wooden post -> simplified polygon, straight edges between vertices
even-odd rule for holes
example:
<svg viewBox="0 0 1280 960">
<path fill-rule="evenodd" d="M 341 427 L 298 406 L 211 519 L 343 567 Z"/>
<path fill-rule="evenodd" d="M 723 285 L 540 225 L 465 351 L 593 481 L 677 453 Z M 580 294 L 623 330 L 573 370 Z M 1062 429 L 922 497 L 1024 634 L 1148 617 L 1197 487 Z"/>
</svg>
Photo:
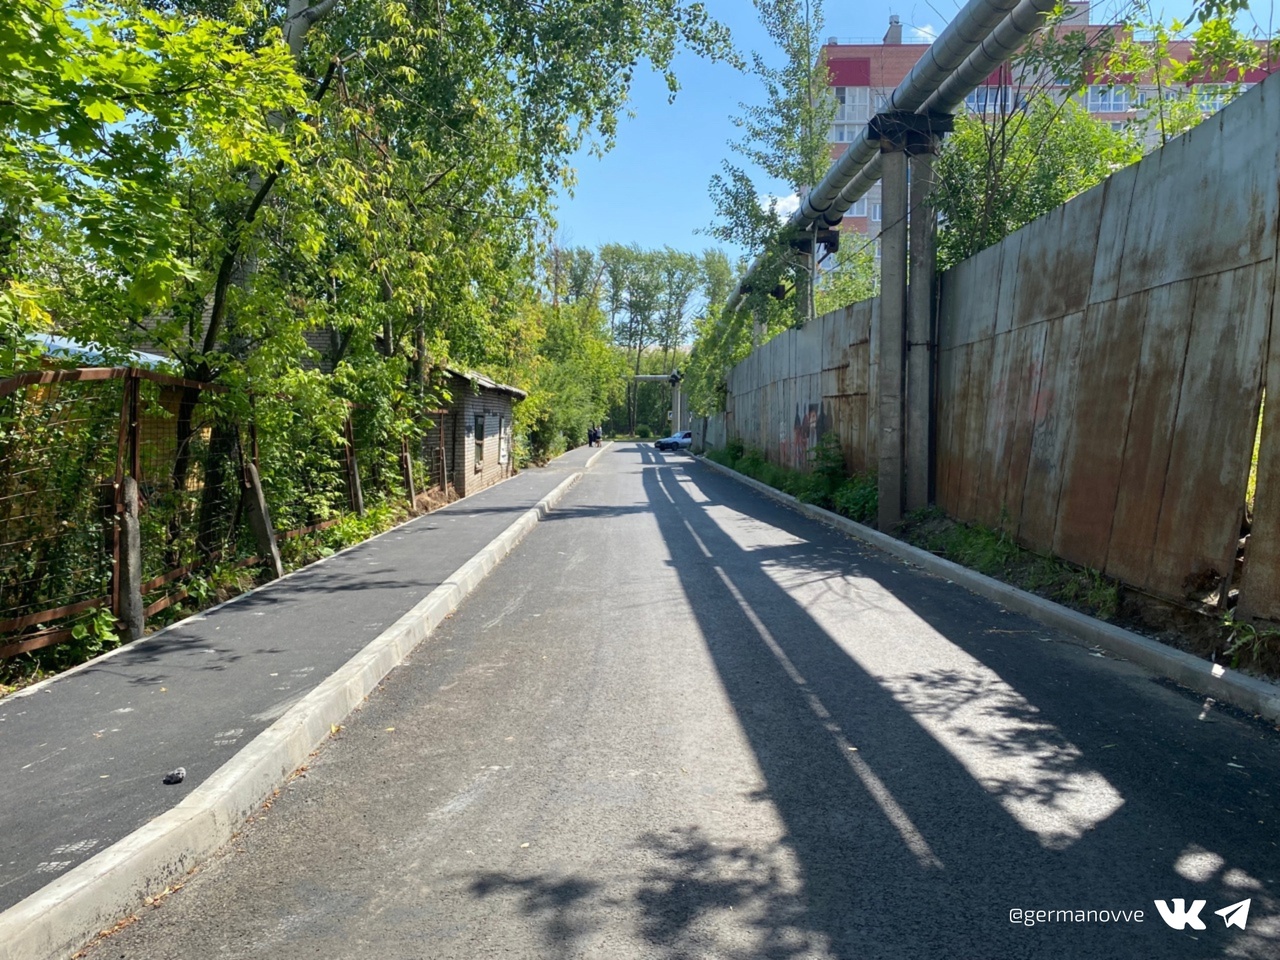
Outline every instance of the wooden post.
<svg viewBox="0 0 1280 960">
<path fill-rule="evenodd" d="M 141 593 L 142 573 L 139 516 L 139 495 L 138 486 L 133 476 L 125 476 L 122 482 L 123 498 L 123 512 L 119 519 L 122 526 L 120 550 L 119 577 L 119 608 L 116 613 L 118 620 L 122 622 L 129 640 L 138 640 L 145 634 L 145 610 Z"/>
<path fill-rule="evenodd" d="M 250 463 L 245 466 L 244 510 L 257 543 L 259 553 L 272 574 L 273 579 L 283 576 L 283 566 L 274 530 L 256 466 Z"/>
<path fill-rule="evenodd" d="M 407 438 L 402 438 L 402 449 L 401 456 L 402 468 L 407 491 L 410 508 L 416 509 L 416 491 L 413 472 L 412 459 Z"/>
<path fill-rule="evenodd" d="M 348 490 L 351 508 L 358 516 L 363 517 L 365 513 L 356 452 L 353 426 L 349 416 L 344 425 L 346 444 L 346 460 L 348 479 Z"/>
</svg>

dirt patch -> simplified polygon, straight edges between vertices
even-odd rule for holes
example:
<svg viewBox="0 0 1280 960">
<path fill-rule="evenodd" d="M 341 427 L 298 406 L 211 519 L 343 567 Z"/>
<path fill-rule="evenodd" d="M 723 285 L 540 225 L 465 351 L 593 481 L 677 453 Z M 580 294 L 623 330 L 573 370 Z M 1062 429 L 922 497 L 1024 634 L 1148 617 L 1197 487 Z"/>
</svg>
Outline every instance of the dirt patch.
<svg viewBox="0 0 1280 960">
<path fill-rule="evenodd" d="M 439 487 L 432 487 L 417 494 L 414 505 L 414 513 L 419 514 L 428 513 L 441 508 L 459 499 L 455 491 L 451 488 L 446 491 Z"/>
</svg>

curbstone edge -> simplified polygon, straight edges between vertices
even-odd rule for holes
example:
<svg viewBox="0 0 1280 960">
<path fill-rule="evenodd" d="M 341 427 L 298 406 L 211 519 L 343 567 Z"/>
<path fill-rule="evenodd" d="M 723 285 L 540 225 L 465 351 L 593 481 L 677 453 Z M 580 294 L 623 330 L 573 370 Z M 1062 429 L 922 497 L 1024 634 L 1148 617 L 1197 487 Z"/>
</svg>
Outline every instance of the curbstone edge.
<svg viewBox="0 0 1280 960">
<path fill-rule="evenodd" d="M 174 807 L 0 914 L 0 960 L 52 960 L 75 950 L 142 906 L 143 896 L 163 890 L 177 882 L 226 843 L 254 810 L 295 772 L 331 733 L 419 643 L 433 631 L 580 479 L 597 454 L 485 546 L 428 595 L 281 716 Z"/>
<path fill-rule="evenodd" d="M 699 455 L 699 462 L 797 511 L 932 573 L 950 580 L 1005 607 L 1126 658 L 1199 693 L 1229 703 L 1274 722 L 1280 722 L 1280 685 L 1251 677 L 1074 610 L 969 569 L 822 508 L 800 502 L 796 498 Z"/>
</svg>

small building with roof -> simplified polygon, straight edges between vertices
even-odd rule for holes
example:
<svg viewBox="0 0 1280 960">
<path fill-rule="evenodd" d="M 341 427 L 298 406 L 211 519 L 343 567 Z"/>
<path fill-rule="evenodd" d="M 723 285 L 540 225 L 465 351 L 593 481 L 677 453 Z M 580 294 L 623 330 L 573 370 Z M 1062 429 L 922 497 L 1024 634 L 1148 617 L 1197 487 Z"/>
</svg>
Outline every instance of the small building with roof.
<svg viewBox="0 0 1280 960">
<path fill-rule="evenodd" d="M 478 373 L 445 367 L 438 384 L 450 397 L 442 410 L 435 412 L 436 427 L 428 431 L 423 446 L 423 456 L 429 465 L 433 482 L 444 476 L 457 497 L 467 496 L 513 475 L 515 471 L 512 447 L 512 436 L 514 405 L 528 395 L 523 390 L 497 382 Z"/>
</svg>

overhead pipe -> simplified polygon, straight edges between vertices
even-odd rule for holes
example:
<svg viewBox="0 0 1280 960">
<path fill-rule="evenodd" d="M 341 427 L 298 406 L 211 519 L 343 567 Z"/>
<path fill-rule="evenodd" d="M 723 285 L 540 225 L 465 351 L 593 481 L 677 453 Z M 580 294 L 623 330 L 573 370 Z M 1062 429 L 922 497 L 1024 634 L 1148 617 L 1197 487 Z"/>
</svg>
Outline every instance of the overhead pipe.
<svg viewBox="0 0 1280 960">
<path fill-rule="evenodd" d="M 1019 0 L 971 0 L 943 31 L 889 97 L 889 109 L 915 111 L 1006 17 Z M 787 223 L 789 227 L 805 228 L 822 218 L 830 225 L 838 224 L 852 200 L 837 212 L 833 206 L 841 202 L 843 189 L 870 162 L 878 158 L 878 148 L 865 127 L 832 166 L 821 182 L 806 195 L 800 207 Z M 762 253 L 752 263 L 729 301 L 730 308 L 735 309 L 740 305 L 748 279 L 761 267 L 764 257 Z"/>
<path fill-rule="evenodd" d="M 1016 52 L 1028 36 L 1038 29 L 1044 14 L 1054 7 L 1054 0 L 972 0 L 948 26 L 889 98 L 888 109 L 918 112 L 951 112 L 999 66 Z M 807 227 L 821 218 L 829 226 L 837 225 L 852 204 L 861 197 L 880 179 L 880 157 L 877 142 L 872 141 L 865 126 L 790 220 L 788 226 Z M 729 302 L 730 309 L 738 309 L 745 294 L 745 286 L 764 261 L 763 253 L 755 258 Z"/>
<path fill-rule="evenodd" d="M 1017 5 L 1019 0 L 971 0 L 942 32 L 889 97 L 885 109 L 891 111 L 916 112 L 939 87 L 980 45 L 1002 22 Z M 802 229 L 823 218 L 831 226 L 839 222 L 843 211 L 831 218 L 832 207 L 844 187 L 878 152 L 877 142 L 870 139 L 865 126 L 842 156 L 836 161 L 821 182 L 811 190 L 790 222 Z"/>
<path fill-rule="evenodd" d="M 1054 9 L 1057 0 L 1022 0 L 1009 16 L 994 30 L 954 73 L 949 76 L 927 100 L 919 112 L 934 112 L 951 113 L 961 105 L 968 94 L 985 82 L 991 73 L 1020 50 L 1028 37 L 1041 27 L 1045 16 Z"/>
<path fill-rule="evenodd" d="M 1022 0 L 1017 6 L 950 76 L 945 79 L 916 112 L 921 113 L 953 113 L 973 90 L 984 83 L 997 68 L 1013 56 L 1042 24 L 1044 16 L 1055 8 L 1056 0 Z M 880 158 L 878 152 L 846 184 L 831 207 L 831 211 L 839 211 L 840 217 L 880 179 Z"/>
</svg>

